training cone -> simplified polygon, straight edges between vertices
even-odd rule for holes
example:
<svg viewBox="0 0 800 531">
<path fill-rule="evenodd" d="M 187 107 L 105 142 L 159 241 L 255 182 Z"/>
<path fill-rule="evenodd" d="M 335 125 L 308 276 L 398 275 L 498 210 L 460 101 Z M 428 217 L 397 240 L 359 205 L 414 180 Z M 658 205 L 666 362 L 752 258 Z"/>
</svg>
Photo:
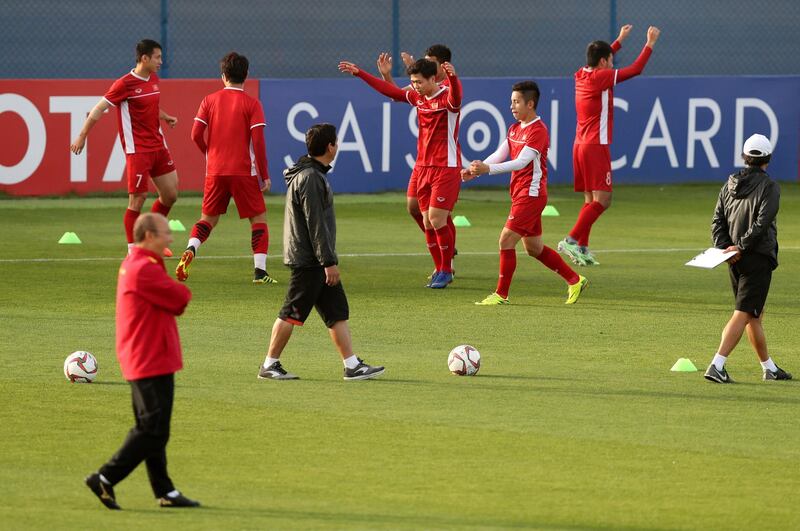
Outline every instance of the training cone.
<svg viewBox="0 0 800 531">
<path fill-rule="evenodd" d="M 61 244 L 81 244 L 82 242 L 75 232 L 65 232 L 57 243 Z"/>
<path fill-rule="evenodd" d="M 456 227 L 471 227 L 471 223 L 469 221 L 466 217 L 462 215 L 458 215 L 453 218 L 453 222 Z"/>
<path fill-rule="evenodd" d="M 670 370 L 673 372 L 695 372 L 699 370 L 697 368 L 690 359 L 686 358 L 679 358 Z"/>
<path fill-rule="evenodd" d="M 176 219 L 171 219 L 173 220 L 169 220 L 169 228 L 174 232 L 185 232 L 186 230 L 185 226 L 184 226 L 180 220 Z"/>
<path fill-rule="evenodd" d="M 542 212 L 542 216 L 559 216 L 560 214 L 556 208 L 554 206 L 550 205 L 546 205 Z"/>
</svg>

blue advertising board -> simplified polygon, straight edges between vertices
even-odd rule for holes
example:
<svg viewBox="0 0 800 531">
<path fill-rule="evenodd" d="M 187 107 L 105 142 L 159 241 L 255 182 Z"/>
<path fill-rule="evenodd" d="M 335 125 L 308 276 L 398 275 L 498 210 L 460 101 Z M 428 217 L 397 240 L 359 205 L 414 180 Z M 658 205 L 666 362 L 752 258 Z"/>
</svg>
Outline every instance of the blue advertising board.
<svg viewBox="0 0 800 531">
<path fill-rule="evenodd" d="M 800 141 L 800 76 L 722 77 L 653 77 L 642 76 L 616 86 L 612 154 L 614 183 L 673 183 L 720 181 L 742 164 L 740 154 L 744 139 L 757 131 L 772 139 L 775 150 L 769 172 L 777 180 L 797 180 Z M 267 142 L 270 170 L 277 191 L 285 189 L 279 176 L 284 169 L 305 152 L 304 131 L 316 122 L 334 123 L 339 133 L 339 152 L 330 176 L 337 192 L 372 192 L 405 189 L 416 152 L 416 110 L 407 104 L 391 102 L 357 78 L 344 77 L 340 79 L 260 79 L 260 95 L 268 121 Z M 513 119 L 509 111 L 510 87 L 521 78 L 465 78 L 460 131 L 459 136 L 464 163 L 489 156 L 505 138 L 506 131 Z M 551 146 L 548 161 L 550 183 L 572 183 L 572 147 L 575 124 L 574 91 L 572 78 L 536 78 L 542 92 L 538 110 L 550 130 Z M 508 176 L 483 176 L 465 186 L 508 183 Z"/>
</svg>

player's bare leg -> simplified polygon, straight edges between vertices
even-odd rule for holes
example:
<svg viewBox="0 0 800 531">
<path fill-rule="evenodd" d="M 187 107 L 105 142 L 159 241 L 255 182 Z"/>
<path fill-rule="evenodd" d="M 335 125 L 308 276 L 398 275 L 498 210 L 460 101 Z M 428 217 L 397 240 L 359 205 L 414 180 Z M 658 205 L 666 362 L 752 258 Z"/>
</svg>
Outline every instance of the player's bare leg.
<svg viewBox="0 0 800 531">
<path fill-rule="evenodd" d="M 360 380 L 369 379 L 378 376 L 384 372 L 384 367 L 380 366 L 371 366 L 367 364 L 353 353 L 351 333 L 349 328 L 348 321 L 342 320 L 335 323 L 329 329 L 329 334 L 341 357 L 344 367 L 344 380 Z"/>
<path fill-rule="evenodd" d="M 411 197 L 407 196 L 407 211 L 409 214 L 415 221 L 423 232 L 425 231 L 424 218 L 420 209 L 417 197 Z"/>
<path fill-rule="evenodd" d="M 430 282 L 429 287 L 436 289 L 446 288 L 453 280 L 452 267 L 453 247 L 452 243 L 453 239 L 453 234 L 447 224 L 447 220 L 450 215 L 450 211 L 445 209 L 430 207 L 426 212 L 426 238 L 428 238 L 429 246 L 432 245 L 431 236 L 435 237 L 436 245 L 438 245 L 440 256 L 440 261 L 437 265 L 438 275 L 434 275 Z"/>
<path fill-rule="evenodd" d="M 253 253 L 254 263 L 254 273 L 253 284 L 275 284 L 278 282 L 267 273 L 266 263 L 269 243 L 269 235 L 266 217 L 266 211 L 262 213 L 248 218 L 251 225 L 251 248 Z"/>
<path fill-rule="evenodd" d="M 760 362 L 767 362 L 770 357 L 768 351 L 766 339 L 762 324 L 764 314 L 763 313 L 757 318 L 750 319 L 745 328 L 749 341 L 751 344 L 758 357 Z"/>
<path fill-rule="evenodd" d="M 294 328 L 293 324 L 278 318 L 273 325 L 267 357 L 259 370 L 258 378 L 262 379 L 285 380 L 298 379 L 296 375 L 286 372 L 280 363 L 279 359 L 291 336 Z"/>
</svg>

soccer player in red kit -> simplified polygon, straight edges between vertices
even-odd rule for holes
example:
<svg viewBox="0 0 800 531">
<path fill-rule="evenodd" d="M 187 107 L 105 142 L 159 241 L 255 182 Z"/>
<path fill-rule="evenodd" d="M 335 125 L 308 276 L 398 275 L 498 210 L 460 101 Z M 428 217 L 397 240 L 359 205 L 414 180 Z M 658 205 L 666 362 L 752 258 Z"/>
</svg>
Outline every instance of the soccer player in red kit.
<svg viewBox="0 0 800 531">
<path fill-rule="evenodd" d="M 345 61 L 340 62 L 339 69 L 360 78 L 380 93 L 396 101 L 405 102 L 417 108 L 419 124 L 417 155 L 414 171 L 416 179 L 419 208 L 423 216 L 427 245 L 434 262 L 435 272 L 427 286 L 436 289 L 446 288 L 453 281 L 452 259 L 454 250 L 453 241 L 453 232 L 447 224 L 447 219 L 457 201 L 460 188 L 461 155 L 458 134 L 462 93 L 461 84 L 451 63 L 443 63 L 442 67 L 449 81 L 449 85 L 439 85 L 435 79 L 437 67 L 434 62 L 421 58 L 407 69 L 413 90 L 405 91 L 392 84 L 370 75 L 352 63 Z"/>
<path fill-rule="evenodd" d="M 613 57 L 633 28 L 629 24 L 621 28 L 618 38 L 611 45 L 603 41 L 594 41 L 587 47 L 587 65 L 575 72 L 575 101 L 577 117 L 576 134 L 573 149 L 574 191 L 584 193 L 585 201 L 574 226 L 567 236 L 558 245 L 557 249 L 579 265 L 600 265 L 589 249 L 589 236 L 592 226 L 603 212 L 611 206 L 612 186 L 610 146 L 612 140 L 613 118 L 613 89 L 617 84 L 641 74 L 652 53 L 652 49 L 659 37 L 661 31 L 652 25 L 648 30 L 646 43 L 638 57 L 630 66 L 614 70 Z"/>
<path fill-rule="evenodd" d="M 74 154 L 80 154 L 85 146 L 87 135 L 108 108 L 113 106 L 117 112 L 120 142 L 126 154 L 126 173 L 128 182 L 129 204 L 124 216 L 124 222 L 129 252 L 133 245 L 133 227 L 147 196 L 148 180 L 152 180 L 158 191 L 158 197 L 150 210 L 166 216 L 177 199 L 178 187 L 178 177 L 172 157 L 169 152 L 160 125 L 161 119 L 173 128 L 179 120 L 160 109 L 160 91 L 157 73 L 163 61 L 161 44 L 145 38 L 136 45 L 137 64 L 133 70 L 113 83 L 107 92 L 89 114 L 80 133 L 69 147 Z M 172 256 L 168 248 L 164 254 Z"/>
<path fill-rule="evenodd" d="M 451 51 L 447 46 L 440 44 L 434 44 L 427 49 L 424 58 L 437 64 L 436 81 L 439 85 L 448 85 L 449 81 L 441 65 L 445 63 L 451 63 Z M 412 171 L 407 188 L 407 210 L 418 225 L 424 234 L 425 228 L 417 196 L 417 173 Z M 391 55 L 387 53 L 380 53 L 377 62 L 378 70 L 384 80 L 390 83 L 395 83 L 391 74 L 393 64 Z M 456 240 L 456 228 L 452 220 L 452 214 L 447 217 L 447 223 L 453 233 L 453 240 L 454 256 L 457 255 Z M 403 51 L 400 56 L 406 68 L 410 67 L 416 60 L 409 54 Z M 412 85 L 407 85 L 404 90 L 413 90 Z"/>
<path fill-rule="evenodd" d="M 513 84 L 511 96 L 511 113 L 517 121 L 509 128 L 506 141 L 484 161 L 473 161 L 468 170 L 462 170 L 462 180 L 468 181 L 484 173 L 496 174 L 511 172 L 510 191 L 512 202 L 510 213 L 499 237 L 500 257 L 500 271 L 496 290 L 476 305 L 498 305 L 509 304 L 508 295 L 510 286 L 516 267 L 516 246 L 521 239 L 527 253 L 562 277 L 568 285 L 568 296 L 565 304 L 574 304 L 588 284 L 588 279 L 575 273 L 553 249 L 543 245 L 541 214 L 547 203 L 547 157 L 549 146 L 549 132 L 536 111 L 540 94 L 538 86 L 533 80 Z"/>
<path fill-rule="evenodd" d="M 271 187 L 267 164 L 264 130 L 266 124 L 262 104 L 244 92 L 243 86 L 248 74 L 249 64 L 247 58 L 235 52 L 229 52 L 220 62 L 224 88 L 204 98 L 197 113 L 192 131 L 192 139 L 206 157 L 206 174 L 201 217 L 192 229 L 189 241 L 176 269 L 176 277 L 181 281 L 187 280 L 190 266 L 201 244 L 207 239 L 219 220 L 220 215 L 225 213 L 232 196 L 236 204 L 241 219 L 248 218 L 251 224 L 251 243 L 255 269 L 253 283 L 263 284 L 276 282 L 267 274 L 266 265 L 269 237 L 263 192 Z M 204 137 L 207 129 L 208 142 Z"/>
</svg>

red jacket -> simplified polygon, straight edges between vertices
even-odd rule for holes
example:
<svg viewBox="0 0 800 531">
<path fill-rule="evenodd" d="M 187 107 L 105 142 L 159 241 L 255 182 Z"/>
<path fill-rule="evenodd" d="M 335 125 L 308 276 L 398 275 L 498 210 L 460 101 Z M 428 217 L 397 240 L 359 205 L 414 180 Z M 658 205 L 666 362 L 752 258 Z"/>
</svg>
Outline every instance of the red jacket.
<svg viewBox="0 0 800 531">
<path fill-rule="evenodd" d="M 116 304 L 116 349 L 123 376 L 127 381 L 174 373 L 182 368 L 182 357 L 179 336 L 175 316 L 182 314 L 191 298 L 191 293 L 188 288 L 169 277 L 162 258 L 157 254 L 136 246 L 122 263 L 119 271 Z"/>
</svg>

